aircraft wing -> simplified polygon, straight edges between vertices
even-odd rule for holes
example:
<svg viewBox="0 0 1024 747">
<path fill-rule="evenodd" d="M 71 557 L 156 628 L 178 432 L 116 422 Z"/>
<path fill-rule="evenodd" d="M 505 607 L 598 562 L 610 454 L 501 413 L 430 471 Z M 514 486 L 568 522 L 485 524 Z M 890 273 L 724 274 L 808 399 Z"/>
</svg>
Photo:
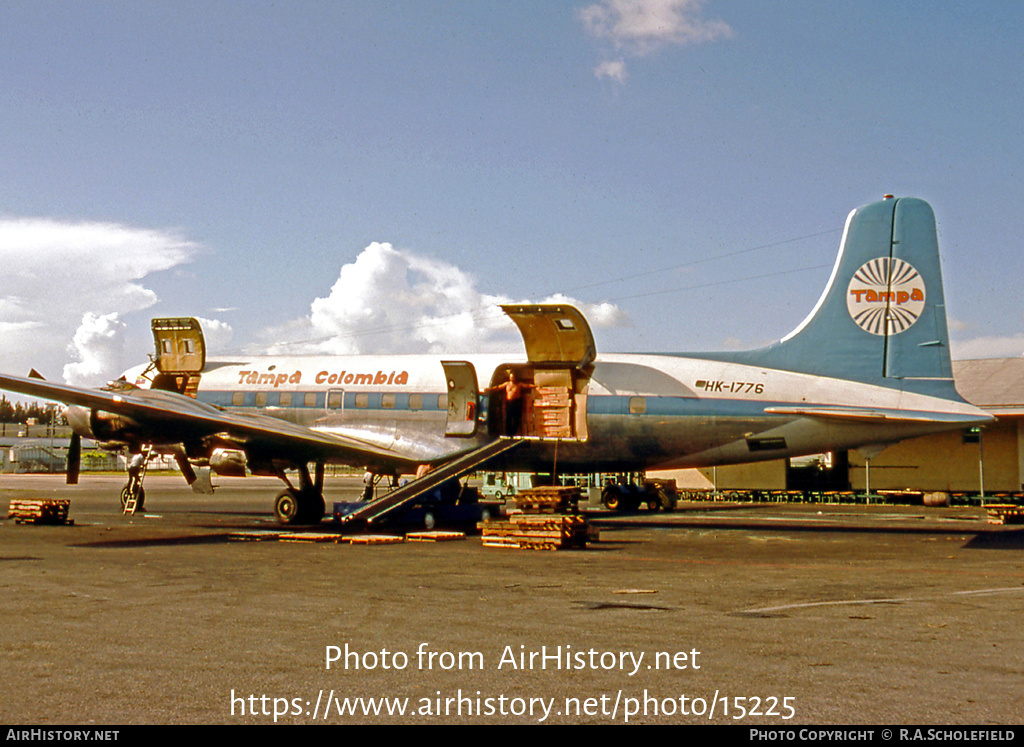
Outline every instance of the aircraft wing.
<svg viewBox="0 0 1024 747">
<path fill-rule="evenodd" d="M 318 459 L 363 464 L 414 466 L 418 461 L 409 455 L 354 436 L 320 431 L 269 416 L 228 411 L 173 392 L 126 387 L 122 390 L 103 390 L 89 389 L 35 379 L 0 374 L 0 389 L 120 415 L 131 419 L 144 442 L 158 444 L 183 443 L 212 439 L 252 452 L 300 461 Z"/>
</svg>

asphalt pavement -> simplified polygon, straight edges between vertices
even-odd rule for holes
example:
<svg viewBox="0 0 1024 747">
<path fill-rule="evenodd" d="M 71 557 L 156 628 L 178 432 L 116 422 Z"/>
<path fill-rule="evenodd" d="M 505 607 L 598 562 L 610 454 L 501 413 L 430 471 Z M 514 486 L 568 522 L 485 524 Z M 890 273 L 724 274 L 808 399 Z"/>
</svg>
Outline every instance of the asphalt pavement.
<svg viewBox="0 0 1024 747">
<path fill-rule="evenodd" d="M 459 541 L 370 545 L 231 540 L 233 532 L 279 531 L 269 512 L 280 483 L 270 479 L 222 479 L 215 496 L 195 495 L 176 477 L 149 476 L 145 515 L 123 516 L 116 501 L 122 478 L 83 476 L 80 486 L 65 486 L 61 477 L 2 475 L 0 506 L 15 497 L 70 498 L 73 526 L 39 526 L 0 521 L 0 660 L 6 692 L 0 700 L 0 721 L 10 724 L 527 723 L 906 724 L 1019 724 L 1024 708 L 1021 680 L 1024 651 L 1024 529 L 990 525 L 978 508 L 690 503 L 671 514 L 590 515 L 601 537 L 586 550 L 547 552 L 483 547 L 477 535 Z M 327 501 L 355 499 L 359 481 L 338 478 L 327 480 Z"/>
</svg>

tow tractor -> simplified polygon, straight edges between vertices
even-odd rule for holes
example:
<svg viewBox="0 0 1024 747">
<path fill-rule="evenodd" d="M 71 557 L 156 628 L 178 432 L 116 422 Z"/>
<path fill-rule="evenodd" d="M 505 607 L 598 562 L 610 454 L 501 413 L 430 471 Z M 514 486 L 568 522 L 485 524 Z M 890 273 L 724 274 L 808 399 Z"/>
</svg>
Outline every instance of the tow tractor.
<svg viewBox="0 0 1024 747">
<path fill-rule="evenodd" d="M 610 510 L 617 511 L 621 510 L 634 511 L 644 504 L 649 511 L 665 510 L 670 512 L 676 508 L 678 501 L 678 495 L 675 480 L 647 478 L 641 471 L 637 473 L 623 473 L 616 475 L 606 475 L 609 479 L 603 483 L 601 494 L 602 504 Z"/>
</svg>

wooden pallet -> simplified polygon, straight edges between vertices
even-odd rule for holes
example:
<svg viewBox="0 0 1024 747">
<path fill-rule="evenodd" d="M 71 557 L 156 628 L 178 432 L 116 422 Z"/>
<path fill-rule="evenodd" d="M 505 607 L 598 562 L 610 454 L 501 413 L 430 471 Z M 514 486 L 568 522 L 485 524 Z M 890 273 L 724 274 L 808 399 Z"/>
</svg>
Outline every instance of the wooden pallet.
<svg viewBox="0 0 1024 747">
<path fill-rule="evenodd" d="M 395 535 L 385 535 L 375 534 L 373 535 L 351 535 L 342 537 L 341 540 L 353 545 L 372 545 L 395 544 L 403 543 L 405 538 Z"/>
<path fill-rule="evenodd" d="M 483 538 L 483 547 L 500 547 L 514 549 L 525 549 L 554 551 L 562 549 L 560 544 L 555 542 L 534 540 L 530 539 L 492 538 Z"/>
<path fill-rule="evenodd" d="M 1024 523 L 1024 506 L 1013 504 L 992 504 L 985 507 L 988 514 L 988 523 L 993 524 L 1017 524 Z"/>
<path fill-rule="evenodd" d="M 509 514 L 505 520 L 478 523 L 477 528 L 481 531 L 483 545 L 487 547 L 505 547 L 521 549 L 554 550 L 586 547 L 587 541 L 597 541 L 597 531 L 590 528 L 585 516 L 579 513 L 578 508 L 582 493 L 581 488 L 574 486 L 546 486 L 520 490 L 516 496 L 517 511 Z"/>
<path fill-rule="evenodd" d="M 8 519 L 13 519 L 16 523 L 48 524 L 55 525 L 73 524 L 73 521 L 68 521 L 68 515 L 70 500 L 64 499 L 10 499 Z"/>
<path fill-rule="evenodd" d="M 541 513 L 566 514 L 578 512 L 579 503 L 582 496 L 581 490 L 577 487 L 549 486 L 523 489 L 517 493 L 515 499 L 517 507 L 528 513 Z"/>
<path fill-rule="evenodd" d="M 290 543 L 322 543 L 329 542 L 338 543 L 345 539 L 340 535 L 336 533 L 284 533 L 279 536 L 279 541 Z"/>
<path fill-rule="evenodd" d="M 255 541 L 263 539 L 276 539 L 282 542 L 293 543 L 327 543 L 361 545 L 371 545 L 394 544 L 405 542 L 403 536 L 378 534 L 368 535 L 344 535 L 336 533 L 323 533 L 301 532 L 290 533 L 284 532 L 239 532 L 229 535 L 229 539 Z"/>
<path fill-rule="evenodd" d="M 584 548 L 591 536 L 586 518 L 580 515 L 534 514 L 515 514 L 502 521 L 479 522 L 478 527 L 481 531 L 483 546 L 502 547 L 510 547 L 524 549 L 555 549 Z"/>
<path fill-rule="evenodd" d="M 435 542 L 465 540 L 465 534 L 461 532 L 435 530 L 430 531 L 424 531 L 407 533 L 405 537 L 407 541 L 414 542 Z"/>
<path fill-rule="evenodd" d="M 239 531 L 228 534 L 228 541 L 277 541 L 281 535 L 281 531 L 261 530 L 253 530 L 251 531 Z"/>
</svg>

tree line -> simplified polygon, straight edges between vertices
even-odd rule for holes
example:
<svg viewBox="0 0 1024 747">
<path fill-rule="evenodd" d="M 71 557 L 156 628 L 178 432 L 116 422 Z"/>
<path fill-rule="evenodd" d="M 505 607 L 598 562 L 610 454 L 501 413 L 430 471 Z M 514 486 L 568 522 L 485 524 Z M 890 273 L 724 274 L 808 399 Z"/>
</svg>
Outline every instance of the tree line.
<svg viewBox="0 0 1024 747">
<path fill-rule="evenodd" d="M 40 423 L 48 423 L 50 419 L 50 408 L 46 405 L 35 402 L 28 404 L 17 402 L 12 403 L 5 395 L 0 395 L 0 423 L 18 423 L 25 424 L 29 419 L 34 418 Z M 63 417 L 58 415 L 58 423 L 63 421 Z"/>
</svg>

